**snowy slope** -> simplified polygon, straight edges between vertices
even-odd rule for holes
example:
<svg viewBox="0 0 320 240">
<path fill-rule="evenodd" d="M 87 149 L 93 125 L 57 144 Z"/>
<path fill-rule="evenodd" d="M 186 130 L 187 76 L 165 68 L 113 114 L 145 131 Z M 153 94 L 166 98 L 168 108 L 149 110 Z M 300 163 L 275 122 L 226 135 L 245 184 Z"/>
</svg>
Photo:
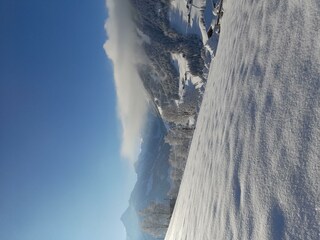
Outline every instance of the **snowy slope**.
<svg viewBox="0 0 320 240">
<path fill-rule="evenodd" d="M 320 239 L 320 40 L 320 2 L 316 0 L 265 1 L 251 0 L 225 0 L 219 46 L 211 67 L 206 89 L 177 202 L 165 240 L 260 239 Z"/>
<path fill-rule="evenodd" d="M 203 6 L 205 1 L 203 0 L 195 0 L 192 4 L 188 4 L 188 8 L 187 5 L 187 1 L 175 0 L 173 0 L 169 3 L 171 3 L 169 14 L 169 16 L 168 16 L 172 26 L 180 32 L 180 33 L 185 34 L 197 34 L 201 35 L 203 32 L 203 35 L 206 39 L 206 31 L 205 27 L 200 20 L 201 16 L 201 9 Z M 190 13 L 190 18 L 188 24 L 188 15 Z"/>
</svg>

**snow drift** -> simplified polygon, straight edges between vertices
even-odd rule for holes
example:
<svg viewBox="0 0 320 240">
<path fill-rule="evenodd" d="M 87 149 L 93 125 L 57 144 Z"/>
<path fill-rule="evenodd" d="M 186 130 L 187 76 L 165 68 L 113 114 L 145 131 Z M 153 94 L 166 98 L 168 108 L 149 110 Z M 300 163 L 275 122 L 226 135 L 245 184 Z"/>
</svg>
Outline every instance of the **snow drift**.
<svg viewBox="0 0 320 240">
<path fill-rule="evenodd" d="M 219 45 L 216 56 L 212 63 L 206 89 L 174 213 L 165 240 L 256 239 L 320 239 L 320 75 L 320 2 L 315 0 L 303 1 L 247 1 L 243 0 L 233 1 L 225 0 Z"/>
</svg>

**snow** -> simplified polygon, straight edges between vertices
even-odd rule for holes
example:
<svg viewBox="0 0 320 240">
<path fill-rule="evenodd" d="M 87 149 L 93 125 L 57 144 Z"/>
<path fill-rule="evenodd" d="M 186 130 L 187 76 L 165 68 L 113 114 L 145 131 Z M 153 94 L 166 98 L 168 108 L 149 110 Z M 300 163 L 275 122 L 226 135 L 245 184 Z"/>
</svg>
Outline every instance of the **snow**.
<svg viewBox="0 0 320 240">
<path fill-rule="evenodd" d="M 157 106 L 157 108 L 159 112 L 159 113 L 162 117 L 163 113 L 162 108 L 159 106 Z"/>
<path fill-rule="evenodd" d="M 219 44 L 216 56 L 212 62 L 207 84 L 178 198 L 165 240 L 260 239 L 320 239 L 320 47 L 319 40 L 320 4 L 319 0 L 297 1 L 249 1 L 243 0 L 233 1 L 225 0 Z"/>
<path fill-rule="evenodd" d="M 184 88 L 185 76 L 188 70 L 188 63 L 186 59 L 184 58 L 182 53 L 178 54 L 176 53 L 172 53 L 171 55 L 173 63 L 176 69 L 178 70 L 179 74 L 179 100 L 177 100 L 175 101 L 178 107 L 183 101 L 183 97 L 185 92 Z"/>
<path fill-rule="evenodd" d="M 189 117 L 188 127 L 189 125 L 191 127 L 195 125 L 195 118 L 196 117 L 193 116 Z"/>
<path fill-rule="evenodd" d="M 201 20 L 202 15 L 201 10 L 205 8 L 206 3 L 211 10 L 211 2 L 208 3 L 204 0 L 193 0 L 192 4 L 189 4 L 189 10 L 187 7 L 187 0 L 171 0 L 171 6 L 169 10 L 169 15 L 168 17 L 171 24 L 177 31 L 183 34 L 196 34 L 200 35 L 205 43 L 207 40 L 207 36 L 206 31 L 207 27 Z M 190 12 L 190 23 L 188 23 L 188 15 Z M 206 21 L 211 24 L 211 18 Z"/>
<path fill-rule="evenodd" d="M 179 73 L 179 100 L 175 101 L 176 105 L 178 106 L 184 102 L 184 97 L 186 93 L 186 86 L 191 86 L 190 84 L 194 85 L 196 89 L 201 88 L 204 84 L 202 79 L 198 76 L 195 76 L 190 73 L 190 70 L 188 66 L 188 62 L 186 58 L 184 57 L 182 53 L 171 53 L 172 62 Z"/>
<path fill-rule="evenodd" d="M 178 54 L 176 53 L 172 53 L 171 56 L 175 67 L 179 72 L 179 77 L 180 79 L 184 79 L 185 75 L 186 72 L 189 71 L 188 64 L 187 60 L 184 57 L 182 53 Z"/>
<path fill-rule="evenodd" d="M 179 32 L 183 34 L 190 33 L 196 33 L 194 34 L 200 33 L 200 31 L 199 26 L 195 25 L 193 21 L 192 20 L 190 24 L 188 24 L 188 18 L 187 16 L 189 11 L 186 6 L 188 2 L 178 0 L 175 0 L 171 1 L 171 7 L 169 11 L 169 20 L 174 28 Z M 199 15 L 200 14 L 196 11 L 197 12 L 190 11 L 192 12 L 194 16 L 198 17 Z"/>
<path fill-rule="evenodd" d="M 207 32 L 210 26 L 215 24 L 217 17 L 213 15 L 213 2 L 204 0 L 192 0 L 190 4 L 190 0 L 174 0 L 170 1 L 170 5 L 168 17 L 172 27 L 177 31 L 182 34 L 197 34 L 201 39 L 204 46 L 205 54 L 207 57 L 203 60 L 205 60 L 205 65 L 208 69 L 212 58 L 214 56 L 216 51 L 218 40 L 218 38 L 215 34 L 212 38 L 208 39 Z M 190 22 L 188 22 L 189 14 L 190 16 Z M 187 8 L 187 1 L 188 3 L 189 8 Z"/>
</svg>

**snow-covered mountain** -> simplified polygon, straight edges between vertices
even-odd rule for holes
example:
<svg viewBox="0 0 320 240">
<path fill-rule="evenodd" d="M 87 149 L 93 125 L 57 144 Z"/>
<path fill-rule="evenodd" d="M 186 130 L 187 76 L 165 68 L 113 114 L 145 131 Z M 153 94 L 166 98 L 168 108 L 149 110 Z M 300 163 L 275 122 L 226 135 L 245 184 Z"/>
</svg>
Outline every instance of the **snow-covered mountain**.
<svg viewBox="0 0 320 240">
<path fill-rule="evenodd" d="M 139 65 L 139 72 L 150 98 L 150 102 L 158 116 L 157 120 L 161 126 L 161 139 L 154 137 L 152 145 L 152 153 L 137 165 L 138 181 L 131 198 L 129 207 L 123 217 L 128 233 L 128 239 L 156 239 L 137 228 L 130 228 L 129 221 L 141 226 L 142 210 L 153 204 L 155 200 L 163 201 L 165 196 L 175 196 L 180 192 L 165 240 L 242 239 L 320 239 L 320 154 L 320 139 L 320 43 L 320 5 L 317 0 L 299 1 L 268 1 L 224 0 L 220 37 L 214 34 L 209 40 L 206 31 L 217 18 L 211 13 L 214 1 L 200 0 L 187 1 L 181 0 L 132 0 L 133 11 L 138 35 L 148 61 Z M 162 151 L 157 149 L 158 143 L 166 151 L 159 161 L 153 158 Z M 186 155 L 192 138 L 192 142 L 187 164 Z M 153 191 L 158 183 L 167 186 Z M 156 164 L 160 164 L 158 175 L 154 173 Z M 199 114 L 199 107 L 205 90 L 204 98 Z M 184 168 L 183 180 L 180 185 Z"/>
<path fill-rule="evenodd" d="M 171 26 L 168 17 L 170 6 L 170 1 L 135 0 L 131 0 L 134 10 L 134 18 L 137 28 L 137 33 L 141 38 L 142 47 L 148 61 L 139 66 L 140 76 L 146 89 L 150 95 L 151 100 L 161 109 L 163 116 L 170 115 L 170 112 L 178 110 L 174 101 L 183 101 L 181 93 L 182 86 L 182 82 L 187 81 L 192 77 L 199 77 L 198 82 L 203 81 L 204 63 L 202 56 L 204 52 L 203 44 L 199 36 L 192 34 L 181 34 Z M 179 68 L 183 66 L 185 73 Z"/>
<path fill-rule="evenodd" d="M 134 20 L 137 27 L 137 34 L 141 39 L 140 43 L 147 60 L 139 64 L 138 67 L 141 79 L 149 96 L 151 104 L 162 119 L 167 127 L 169 136 L 166 137 L 166 141 L 171 147 L 170 160 L 171 168 L 171 189 L 168 194 L 170 198 L 176 198 L 177 192 L 179 188 L 195 124 L 202 99 L 208 72 L 208 67 L 214 53 L 213 49 L 217 46 L 217 39 L 213 38 L 209 42 L 206 34 L 205 13 L 207 13 L 207 25 L 210 25 L 213 17 L 212 13 L 208 14 L 212 9 L 212 4 L 205 5 L 205 1 L 198 11 L 196 19 L 190 20 L 185 32 L 181 31 L 184 20 L 178 18 L 182 16 L 178 6 L 175 5 L 175 1 L 164 0 L 159 2 L 151 0 L 132 0 Z M 189 1 L 188 5 L 190 16 L 196 12 L 191 10 L 193 6 Z M 198 32 L 194 30 L 196 21 L 200 30 Z"/>
<path fill-rule="evenodd" d="M 212 4 L 203 5 L 201 10 L 194 15 L 195 11 L 190 11 L 190 15 L 194 16 L 194 20 L 190 20 L 188 26 L 183 26 L 184 22 L 180 6 L 177 6 L 175 1 L 131 0 L 133 17 L 139 42 L 146 61 L 140 61 L 137 66 L 139 74 L 149 98 L 150 106 L 153 108 L 149 117 L 139 159 L 135 166 L 138 179 L 130 198 L 129 206 L 121 218 L 127 230 L 127 240 L 154 239 L 164 239 L 170 219 L 173 206 L 178 193 L 194 129 L 203 95 L 210 62 L 217 44 L 217 37 L 208 42 L 206 31 L 207 25 L 211 25 L 212 13 Z M 159 209 L 167 209 L 157 219 L 163 219 L 161 224 L 156 224 L 153 219 Z M 209 24 L 205 22 L 205 13 Z M 189 2 L 190 10 L 192 6 Z"/>
<path fill-rule="evenodd" d="M 224 12 L 218 49 L 210 69 L 208 80 L 179 194 L 167 235 L 165 240 L 258 239 L 320 239 L 320 76 L 320 2 L 316 0 L 301 1 L 295 0 L 290 1 L 224 0 Z M 194 5 L 201 2 L 194 0 Z"/>
</svg>

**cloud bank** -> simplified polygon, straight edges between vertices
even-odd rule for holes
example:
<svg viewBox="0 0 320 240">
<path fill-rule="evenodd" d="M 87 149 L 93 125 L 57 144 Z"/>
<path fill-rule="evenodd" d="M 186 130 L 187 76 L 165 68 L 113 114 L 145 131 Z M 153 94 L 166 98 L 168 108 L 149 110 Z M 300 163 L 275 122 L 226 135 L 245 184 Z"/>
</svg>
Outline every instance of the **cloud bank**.
<svg viewBox="0 0 320 240">
<path fill-rule="evenodd" d="M 141 131 L 145 122 L 147 107 L 146 95 L 135 65 L 142 60 L 142 54 L 139 53 L 138 41 L 136 33 L 136 28 L 131 18 L 130 6 L 127 0 L 107 0 L 106 2 L 109 17 L 106 22 L 105 27 L 108 37 L 108 39 L 104 45 L 106 53 L 113 63 L 115 84 L 116 86 L 118 115 L 120 119 L 122 127 L 122 148 L 121 150 L 122 156 L 132 161 L 134 161 L 138 155 Z"/>
</svg>

